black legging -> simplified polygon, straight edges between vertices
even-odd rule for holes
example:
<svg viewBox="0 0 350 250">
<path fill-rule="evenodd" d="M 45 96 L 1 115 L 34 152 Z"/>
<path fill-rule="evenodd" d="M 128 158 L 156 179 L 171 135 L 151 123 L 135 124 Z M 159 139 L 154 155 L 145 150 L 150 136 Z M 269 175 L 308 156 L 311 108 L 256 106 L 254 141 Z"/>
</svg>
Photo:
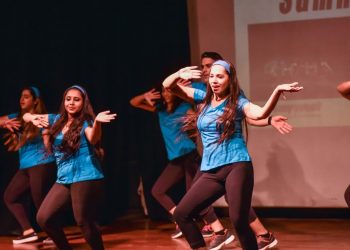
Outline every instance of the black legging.
<svg viewBox="0 0 350 250">
<path fill-rule="evenodd" d="M 103 179 L 99 180 L 92 180 L 79 182 L 68 185 L 66 185 L 55 183 L 47 195 L 40 208 L 37 215 L 37 221 L 42 228 L 52 239 L 60 250 L 70 250 L 72 249 L 67 240 L 59 220 L 59 214 L 62 210 L 69 202 L 71 200 L 74 215 L 77 225 L 80 227 L 84 237 L 91 249 L 96 250 L 100 250 L 104 249 L 101 235 L 95 224 L 99 206 L 103 198 Z"/>
<path fill-rule="evenodd" d="M 152 194 L 156 199 L 163 207 L 169 211 L 176 206 L 172 199 L 166 192 L 177 183 L 185 176 L 186 191 L 190 188 L 193 183 L 200 177 L 201 173 L 199 170 L 200 162 L 201 159 L 196 150 L 181 157 L 176 159 L 169 162 L 166 167 L 156 181 L 152 188 Z M 201 212 L 200 215 L 205 221 L 205 222 L 210 224 L 217 220 L 217 217 L 212 207 L 210 206 Z"/>
<path fill-rule="evenodd" d="M 32 227 L 29 219 L 28 214 L 26 203 L 24 198 L 30 194 L 36 208 L 39 209 L 40 206 L 46 195 L 54 183 L 56 178 L 56 171 L 57 171 L 55 163 L 48 163 L 24 169 L 18 170 L 7 187 L 4 194 L 4 200 L 8 208 L 15 217 L 21 226 L 23 231 L 28 229 Z"/>
<path fill-rule="evenodd" d="M 188 190 L 196 173 L 199 168 L 200 161 L 200 157 L 196 151 L 192 151 L 192 152 L 180 157 L 170 161 L 165 168 L 155 183 L 152 188 L 152 194 L 159 203 L 168 211 L 169 211 L 176 206 L 174 202 L 171 198 L 167 193 L 168 190 L 185 177 L 186 191 Z"/>
<path fill-rule="evenodd" d="M 249 213 L 251 205 L 251 201 L 254 182 L 254 176 L 252 162 L 239 162 L 217 168 L 204 173 L 194 183 L 182 199 L 175 210 L 174 217 L 184 235 L 192 248 L 205 247 L 205 243 L 201 233 L 193 218 L 202 210 L 210 205 L 221 196 L 227 193 L 230 219 L 240 241 L 243 250 L 258 250 L 257 245 L 256 238 L 249 226 Z"/>
<path fill-rule="evenodd" d="M 252 208 L 254 207 L 250 207 L 249 216 L 249 224 L 253 222 L 257 219 L 257 216 L 254 209 Z M 226 193 L 224 197 L 226 202 L 227 204 L 228 202 L 228 198 Z"/>
<path fill-rule="evenodd" d="M 344 197 L 347 204 L 350 209 L 350 185 L 349 185 L 346 190 L 344 194 Z"/>
</svg>

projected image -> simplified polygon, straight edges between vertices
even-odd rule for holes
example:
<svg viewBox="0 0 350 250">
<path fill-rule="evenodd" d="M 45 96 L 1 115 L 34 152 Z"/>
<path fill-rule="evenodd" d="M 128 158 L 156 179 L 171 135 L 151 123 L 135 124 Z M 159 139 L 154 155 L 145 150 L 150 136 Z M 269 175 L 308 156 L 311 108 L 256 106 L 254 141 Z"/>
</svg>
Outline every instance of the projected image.
<svg viewBox="0 0 350 250">
<path fill-rule="evenodd" d="M 296 96 L 294 99 L 331 98 L 339 98 L 339 94 L 335 90 L 336 84 L 346 79 L 350 79 L 350 73 L 348 64 L 350 52 L 350 43 L 346 41 L 350 40 L 350 17 L 345 18 L 339 18 L 315 20 L 294 21 L 286 22 L 262 24 L 253 24 L 248 26 L 249 52 L 249 61 L 251 98 L 255 100 L 264 101 L 276 84 L 283 82 L 290 82 L 297 81 L 301 82 L 305 88 L 303 95 Z"/>
</svg>

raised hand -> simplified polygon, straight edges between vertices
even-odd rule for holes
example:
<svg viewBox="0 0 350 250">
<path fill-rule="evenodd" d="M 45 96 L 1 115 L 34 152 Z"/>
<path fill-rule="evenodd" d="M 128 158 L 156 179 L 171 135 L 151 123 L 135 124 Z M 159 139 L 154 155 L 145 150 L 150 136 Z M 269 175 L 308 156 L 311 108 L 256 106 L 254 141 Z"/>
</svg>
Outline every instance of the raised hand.
<svg viewBox="0 0 350 250">
<path fill-rule="evenodd" d="M 292 130 L 292 126 L 288 123 L 287 122 L 287 117 L 281 116 L 273 116 L 271 119 L 271 126 L 272 126 L 278 130 L 281 134 L 287 134 L 291 132 Z"/>
<path fill-rule="evenodd" d="M 20 121 L 16 118 L 11 118 L 13 119 L 6 120 L 2 126 L 2 127 L 7 129 L 13 133 L 14 133 L 15 130 L 20 130 L 18 129 L 22 126 L 21 125 Z"/>
<path fill-rule="evenodd" d="M 144 94 L 144 98 L 146 101 L 150 106 L 154 106 L 155 102 L 154 100 L 160 99 L 161 97 L 161 95 L 159 91 L 156 91 L 154 88 Z"/>
<path fill-rule="evenodd" d="M 199 67 L 195 66 L 189 66 L 191 67 L 186 67 L 179 70 L 178 72 L 178 76 L 182 79 L 186 80 L 193 79 L 197 79 L 201 78 L 201 70 L 195 69 Z"/>
<path fill-rule="evenodd" d="M 115 119 L 117 115 L 118 114 L 113 113 L 112 115 L 108 109 L 108 111 L 104 111 L 99 113 L 98 114 L 95 119 L 95 121 L 103 123 L 108 123 Z"/>
<path fill-rule="evenodd" d="M 284 92 L 286 91 L 287 92 L 297 92 L 303 89 L 303 87 L 302 86 L 298 86 L 299 83 L 297 82 L 292 82 L 294 83 L 286 84 L 282 84 L 277 86 L 277 90 Z"/>
</svg>

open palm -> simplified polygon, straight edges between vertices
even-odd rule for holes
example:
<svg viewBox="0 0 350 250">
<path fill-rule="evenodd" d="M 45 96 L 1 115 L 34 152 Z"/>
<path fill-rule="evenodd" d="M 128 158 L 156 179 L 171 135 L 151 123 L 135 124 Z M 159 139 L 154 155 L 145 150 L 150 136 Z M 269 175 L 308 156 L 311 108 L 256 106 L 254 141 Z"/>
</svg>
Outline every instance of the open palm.
<svg viewBox="0 0 350 250">
<path fill-rule="evenodd" d="M 97 121 L 103 123 L 108 123 L 115 119 L 117 115 L 116 113 L 110 113 L 109 109 L 108 111 L 104 111 L 99 113 L 98 114 L 95 119 Z"/>
</svg>

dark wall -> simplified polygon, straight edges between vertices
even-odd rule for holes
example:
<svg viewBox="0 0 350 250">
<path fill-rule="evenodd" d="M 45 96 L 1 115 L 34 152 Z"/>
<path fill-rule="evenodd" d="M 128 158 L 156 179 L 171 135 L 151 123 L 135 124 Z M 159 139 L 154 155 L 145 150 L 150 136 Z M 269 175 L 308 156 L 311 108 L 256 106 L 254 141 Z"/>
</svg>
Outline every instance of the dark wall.
<svg viewBox="0 0 350 250">
<path fill-rule="evenodd" d="M 144 177 L 146 189 L 150 188 L 166 162 L 164 146 L 160 135 L 156 116 L 130 107 L 129 102 L 130 98 L 147 90 L 159 83 L 170 73 L 181 67 L 189 64 L 190 59 L 187 23 L 186 0 L 132 1 L 89 1 L 72 1 L 65 3 L 58 1 L 12 1 L 2 4 L 1 12 L 0 71 L 1 94 L 0 103 L 0 115 L 17 111 L 19 94 L 22 86 L 35 85 L 40 88 L 49 112 L 57 112 L 64 90 L 72 84 L 80 84 L 87 89 L 96 112 L 108 109 L 118 113 L 118 119 L 111 124 L 105 125 L 103 129 L 103 143 L 106 153 L 104 162 L 107 184 L 107 197 L 105 218 L 107 222 L 130 208 L 139 206 L 136 196 L 136 187 L 140 174 Z M 2 145 L 0 151 L 0 191 L 2 196 L 5 187 L 16 169 L 17 161 L 15 154 L 9 154 Z M 8 212 L 0 200 L 0 217 L 7 217 Z M 156 206 L 149 198 L 150 207 Z"/>
</svg>

